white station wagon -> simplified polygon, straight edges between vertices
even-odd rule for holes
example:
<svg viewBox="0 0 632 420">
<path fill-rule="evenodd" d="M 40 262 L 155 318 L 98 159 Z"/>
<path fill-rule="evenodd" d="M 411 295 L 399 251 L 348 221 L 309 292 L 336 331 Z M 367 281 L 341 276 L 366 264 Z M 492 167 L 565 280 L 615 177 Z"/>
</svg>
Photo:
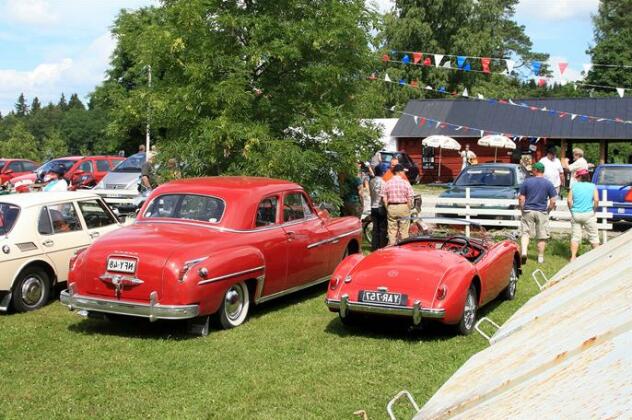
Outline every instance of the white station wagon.
<svg viewBox="0 0 632 420">
<path fill-rule="evenodd" d="M 7 311 L 10 307 L 17 312 L 24 312 L 38 309 L 48 302 L 55 284 L 67 281 L 70 260 L 76 251 L 88 246 L 101 236 L 120 227 L 120 223 L 111 210 L 99 196 L 88 192 L 69 192 L 51 193 L 39 192 L 0 196 L 0 311 Z"/>
</svg>

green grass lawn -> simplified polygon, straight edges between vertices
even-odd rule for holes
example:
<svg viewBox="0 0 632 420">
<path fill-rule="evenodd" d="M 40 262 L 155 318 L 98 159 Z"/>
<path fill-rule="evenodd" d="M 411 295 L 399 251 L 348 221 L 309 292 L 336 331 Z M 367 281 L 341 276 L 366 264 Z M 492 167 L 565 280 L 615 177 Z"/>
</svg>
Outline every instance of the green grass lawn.
<svg viewBox="0 0 632 420">
<path fill-rule="evenodd" d="M 409 389 L 422 404 L 472 355 L 488 345 L 478 334 L 464 337 L 434 326 L 424 331 L 409 331 L 405 323 L 371 322 L 351 328 L 342 325 L 336 314 L 328 312 L 324 304 L 324 287 L 318 287 L 257 307 L 245 325 L 230 331 L 213 330 L 208 337 L 192 337 L 184 334 L 186 324 L 163 322 L 152 324 L 138 319 L 115 323 L 78 317 L 56 302 L 35 313 L 0 316 L 0 418 L 140 418 L 218 418 L 227 419 L 258 418 L 351 418 L 354 411 L 364 408 L 372 419 L 386 418 L 385 404 L 401 389 Z M 531 258 L 519 283 L 516 301 L 495 302 L 481 311 L 501 324 L 538 291 L 530 275 L 537 265 Z M 565 242 L 554 244 L 542 268 L 550 277 L 564 265 L 568 257 Z M 410 417 L 411 411 L 403 403 L 399 412 Z"/>
</svg>

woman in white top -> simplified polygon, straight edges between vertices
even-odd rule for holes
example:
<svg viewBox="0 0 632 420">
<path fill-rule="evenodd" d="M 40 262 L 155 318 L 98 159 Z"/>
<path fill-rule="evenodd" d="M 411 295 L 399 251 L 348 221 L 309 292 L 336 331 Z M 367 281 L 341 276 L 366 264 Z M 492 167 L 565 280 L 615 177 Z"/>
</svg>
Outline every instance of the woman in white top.
<svg viewBox="0 0 632 420">
<path fill-rule="evenodd" d="M 68 191 L 68 184 L 63 176 L 65 173 L 65 168 L 63 165 L 59 164 L 53 167 L 46 175 L 44 180 L 49 182 L 47 184 L 43 189 L 44 192 L 64 192 Z"/>
</svg>

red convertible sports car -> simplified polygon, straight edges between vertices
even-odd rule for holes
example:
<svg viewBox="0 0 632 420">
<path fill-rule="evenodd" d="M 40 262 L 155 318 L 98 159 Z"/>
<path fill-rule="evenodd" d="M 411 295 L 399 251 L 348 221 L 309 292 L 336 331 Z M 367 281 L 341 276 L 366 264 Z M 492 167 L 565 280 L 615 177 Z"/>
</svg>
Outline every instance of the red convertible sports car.
<svg viewBox="0 0 632 420">
<path fill-rule="evenodd" d="M 409 238 L 394 246 L 382 249 L 365 257 L 359 254 L 349 256 L 336 268 L 327 292 L 326 303 L 331 311 L 338 312 L 342 321 L 346 323 L 359 313 L 390 315 L 410 317 L 414 325 L 419 325 L 425 319 L 437 320 L 447 325 L 455 325 L 461 334 L 469 334 L 475 326 L 478 308 L 501 295 L 507 299 L 514 299 L 516 291 L 516 285 L 521 268 L 518 248 L 514 241 L 506 240 L 494 243 L 482 230 L 478 238 L 469 238 L 463 233 L 466 228 L 472 230 L 480 228 L 465 221 L 460 222 L 452 219 L 443 224 L 438 220 L 422 224 L 427 231 L 422 236 Z"/>
<path fill-rule="evenodd" d="M 224 328 L 236 327 L 244 322 L 253 303 L 260 303 L 329 280 L 332 272 L 345 255 L 358 252 L 360 248 L 361 224 L 358 218 L 331 218 L 326 212 L 317 210 L 308 196 L 299 185 L 285 181 L 250 177 L 215 177 L 174 181 L 155 189 L 139 213 L 134 224 L 104 236 L 88 248 L 76 254 L 72 261 L 67 290 L 62 292 L 61 301 L 71 309 L 78 309 L 93 315 L 114 314 L 159 319 L 192 319 L 190 331 L 204 334 L 208 332 L 209 315 L 215 315 Z"/>
</svg>

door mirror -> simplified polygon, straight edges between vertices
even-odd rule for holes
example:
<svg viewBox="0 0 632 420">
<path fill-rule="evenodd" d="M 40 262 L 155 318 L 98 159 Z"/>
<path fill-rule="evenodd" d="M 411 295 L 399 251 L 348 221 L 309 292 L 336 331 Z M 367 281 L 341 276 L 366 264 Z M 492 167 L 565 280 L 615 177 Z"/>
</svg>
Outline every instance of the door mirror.
<svg viewBox="0 0 632 420">
<path fill-rule="evenodd" d="M 330 216 L 330 214 L 328 210 L 323 208 L 319 208 L 317 211 L 317 214 L 319 218 L 325 220 L 329 218 Z"/>
</svg>

